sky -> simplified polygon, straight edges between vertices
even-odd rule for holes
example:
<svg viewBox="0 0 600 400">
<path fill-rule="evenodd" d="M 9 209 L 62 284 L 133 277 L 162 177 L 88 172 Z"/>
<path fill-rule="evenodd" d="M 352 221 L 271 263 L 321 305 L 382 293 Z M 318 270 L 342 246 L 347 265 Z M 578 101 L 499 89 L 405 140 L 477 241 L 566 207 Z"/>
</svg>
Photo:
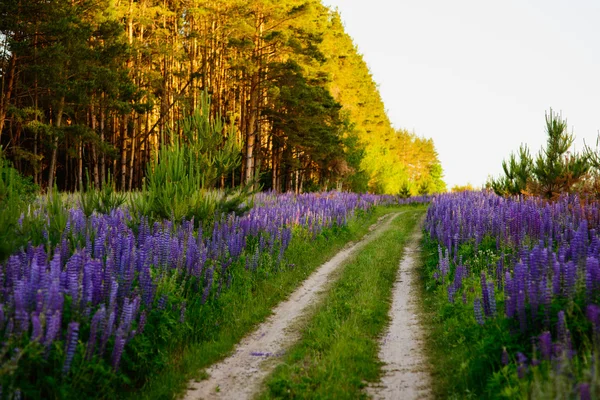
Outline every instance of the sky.
<svg viewBox="0 0 600 400">
<path fill-rule="evenodd" d="M 440 158 L 448 186 L 470 184 L 481 187 L 489 176 L 500 176 L 502 160 L 525 142 L 535 155 L 546 141 L 545 113 L 551 108 L 567 119 L 569 129 L 576 137 L 574 151 L 583 151 L 584 142 L 595 147 L 600 125 L 600 0 L 512 0 L 496 1 L 464 0 L 323 0 L 324 4 L 339 10 L 347 32 L 353 39 L 369 67 L 378 86 L 388 114 L 393 125 L 433 139 Z"/>
</svg>

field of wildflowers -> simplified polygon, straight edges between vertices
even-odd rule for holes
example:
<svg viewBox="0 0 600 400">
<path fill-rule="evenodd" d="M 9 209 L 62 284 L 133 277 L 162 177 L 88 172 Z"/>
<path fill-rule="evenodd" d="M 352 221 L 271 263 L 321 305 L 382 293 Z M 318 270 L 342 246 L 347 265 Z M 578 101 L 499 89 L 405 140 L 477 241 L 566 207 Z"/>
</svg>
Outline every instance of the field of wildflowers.
<svg viewBox="0 0 600 400">
<path fill-rule="evenodd" d="M 33 398 L 66 397 L 110 397 L 116 387 L 135 387 L 146 374 L 166 363 L 165 349 L 174 343 L 206 339 L 201 330 L 211 308 L 219 308 L 219 298 L 233 285 L 240 285 L 294 268 L 286 262 L 285 252 L 294 236 L 307 241 L 344 226 L 357 213 L 367 212 L 377 205 L 393 205 L 426 199 L 405 200 L 389 196 L 362 195 L 332 192 L 300 195 L 263 193 L 254 196 L 253 207 L 242 215 L 222 215 L 216 218 L 212 230 L 206 232 L 193 220 L 149 222 L 146 217 L 135 215 L 124 205 L 105 214 L 95 212 L 87 217 L 78 203 L 64 210 L 56 199 L 31 207 L 19 220 L 19 230 L 40 231 L 30 243 L 0 262 L 0 397 Z"/>
<path fill-rule="evenodd" d="M 438 366 L 437 373 L 446 382 L 444 388 L 458 397 L 463 396 L 501 398 L 575 398 L 588 399 L 600 396 L 600 375 L 597 367 L 600 336 L 600 204 L 564 194 L 559 201 L 549 202 L 534 198 L 505 198 L 486 192 L 466 192 L 438 196 L 432 202 L 427 214 L 426 229 L 429 234 L 423 245 L 431 256 L 426 265 L 425 288 L 430 304 L 436 304 L 433 352 L 444 348 L 452 354 Z"/>
</svg>

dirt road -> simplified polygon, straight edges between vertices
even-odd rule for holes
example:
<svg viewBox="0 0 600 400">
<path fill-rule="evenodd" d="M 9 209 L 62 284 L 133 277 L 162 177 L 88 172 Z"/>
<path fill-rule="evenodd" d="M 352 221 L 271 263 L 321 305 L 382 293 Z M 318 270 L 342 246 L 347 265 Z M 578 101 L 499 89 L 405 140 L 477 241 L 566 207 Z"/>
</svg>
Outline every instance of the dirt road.
<svg viewBox="0 0 600 400">
<path fill-rule="evenodd" d="M 299 338 L 302 317 L 306 315 L 310 307 L 321 298 L 321 294 L 328 288 L 336 275 L 336 271 L 354 254 L 365 245 L 376 238 L 389 227 L 390 222 L 400 214 L 396 213 L 381 218 L 378 222 L 370 228 L 371 232 L 357 243 L 349 245 L 320 267 L 285 301 L 281 303 L 273 310 L 273 314 L 252 333 L 240 342 L 231 356 L 212 366 L 207 370 L 209 378 L 198 382 L 190 382 L 189 388 L 184 396 L 184 400 L 213 399 L 250 399 L 261 389 L 261 384 L 268 374 L 277 366 L 286 350 Z"/>
</svg>

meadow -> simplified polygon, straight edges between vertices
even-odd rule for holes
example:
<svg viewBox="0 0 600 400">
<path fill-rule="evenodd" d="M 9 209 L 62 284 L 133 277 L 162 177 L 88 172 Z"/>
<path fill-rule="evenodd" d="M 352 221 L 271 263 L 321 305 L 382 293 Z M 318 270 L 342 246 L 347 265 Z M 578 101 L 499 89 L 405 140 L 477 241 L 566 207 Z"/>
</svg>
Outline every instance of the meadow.
<svg viewBox="0 0 600 400">
<path fill-rule="evenodd" d="M 599 340 L 600 241 L 598 234 L 600 208 L 597 202 L 589 202 L 575 195 L 564 195 L 557 201 L 551 202 L 538 198 L 504 198 L 492 193 L 465 192 L 461 194 L 442 195 L 433 200 L 427 214 L 424 248 L 423 293 L 429 329 L 429 352 L 436 361 L 433 365 L 434 375 L 440 378 L 436 393 L 442 397 L 531 398 L 595 398 L 598 394 L 598 374 L 596 366 Z"/>
<path fill-rule="evenodd" d="M 502 174 L 477 187 L 468 184 L 447 190 L 441 158 L 450 152 L 471 170 L 483 170 L 476 157 L 495 158 L 488 141 L 494 131 L 476 118 L 454 120 L 431 108 L 443 95 L 433 76 L 427 76 L 427 118 L 446 125 L 438 132 L 460 147 L 439 152 L 427 128 L 420 133 L 401 128 L 390 118 L 375 79 L 340 13 L 320 0 L 77 0 L 67 1 L 1 0 L 0 5 L 0 399 L 191 399 L 209 398 L 314 399 L 397 398 L 600 399 L 600 148 L 573 149 L 575 139 L 561 113 L 546 112 L 547 144 L 534 154 L 525 143 L 502 163 Z M 493 108 L 479 94 L 467 96 L 495 112 L 488 122 L 505 131 L 519 129 L 519 119 L 504 107 Z M 385 55 L 401 54 L 403 45 L 417 42 L 392 34 Z M 474 123 L 484 148 L 457 135 Z M 444 61 L 453 64 L 458 53 L 448 46 L 450 57 L 439 57 L 440 68 L 421 68 L 426 74 L 440 73 Z M 395 67 L 399 78 L 429 47 Z M 524 94 L 499 96 L 533 108 Z M 393 93 L 415 105 L 422 98 L 401 90 Z M 464 118 L 465 107 L 454 94 L 451 101 L 461 108 L 452 118 Z M 418 26 L 429 34 L 436 19 L 429 17 Z M 503 23 L 493 37 L 506 38 Z M 503 79 L 505 71 L 484 79 Z M 526 55 L 555 54 L 527 50 Z M 477 71 L 477 62 L 461 72 Z M 448 41 L 454 46 L 472 41 Z"/>
<path fill-rule="evenodd" d="M 184 219 L 161 219 L 133 213 L 132 200 L 118 199 L 121 194 L 110 192 L 91 212 L 85 208 L 90 192 L 68 195 L 56 193 L 29 199 L 18 217 L 6 213 L 17 210 L 22 186 L 7 166 L 3 181 L 7 196 L 12 196 L 13 205 L 0 212 L 6 220 L 13 218 L 16 223 L 3 225 L 3 236 L 15 239 L 5 242 L 0 271 L 0 330 L 2 337 L 0 384 L 4 398 L 119 398 L 148 384 L 189 346 L 213 343 L 217 350 L 214 360 L 224 353 L 302 279 L 326 256 L 364 230 L 375 209 L 427 200 L 332 192 L 296 195 L 292 194 L 259 193 L 248 197 L 236 212 L 217 214 L 210 223 Z M 308 260 L 307 246 L 320 250 L 322 254 Z M 264 304 L 252 304 L 252 298 L 266 296 Z M 255 306 L 240 315 L 239 304 Z M 241 325 L 230 324 L 229 319 L 247 318 Z M 281 292 L 273 291 L 271 284 L 283 284 Z M 237 329 L 232 339 L 229 329 Z"/>
</svg>

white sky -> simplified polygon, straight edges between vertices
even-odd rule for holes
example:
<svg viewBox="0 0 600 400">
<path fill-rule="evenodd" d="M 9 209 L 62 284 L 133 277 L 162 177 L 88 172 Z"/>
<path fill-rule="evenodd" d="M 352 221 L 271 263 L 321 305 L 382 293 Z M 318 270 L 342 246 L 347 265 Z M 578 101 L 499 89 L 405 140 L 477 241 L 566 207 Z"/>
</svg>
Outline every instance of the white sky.
<svg viewBox="0 0 600 400">
<path fill-rule="evenodd" d="M 326 5 L 339 9 L 347 31 L 353 38 L 377 82 L 389 116 L 395 128 L 403 128 L 434 140 L 449 186 L 470 183 L 477 186 L 483 184 L 489 175 L 498 176 L 501 172 L 501 162 L 523 142 L 536 154 L 545 140 L 544 112 L 551 107 L 567 118 L 569 128 L 576 136 L 576 150 L 583 150 L 583 141 L 594 146 L 600 126 L 600 0 L 511 0 L 497 1 L 467 0 L 323 0 Z"/>
</svg>

